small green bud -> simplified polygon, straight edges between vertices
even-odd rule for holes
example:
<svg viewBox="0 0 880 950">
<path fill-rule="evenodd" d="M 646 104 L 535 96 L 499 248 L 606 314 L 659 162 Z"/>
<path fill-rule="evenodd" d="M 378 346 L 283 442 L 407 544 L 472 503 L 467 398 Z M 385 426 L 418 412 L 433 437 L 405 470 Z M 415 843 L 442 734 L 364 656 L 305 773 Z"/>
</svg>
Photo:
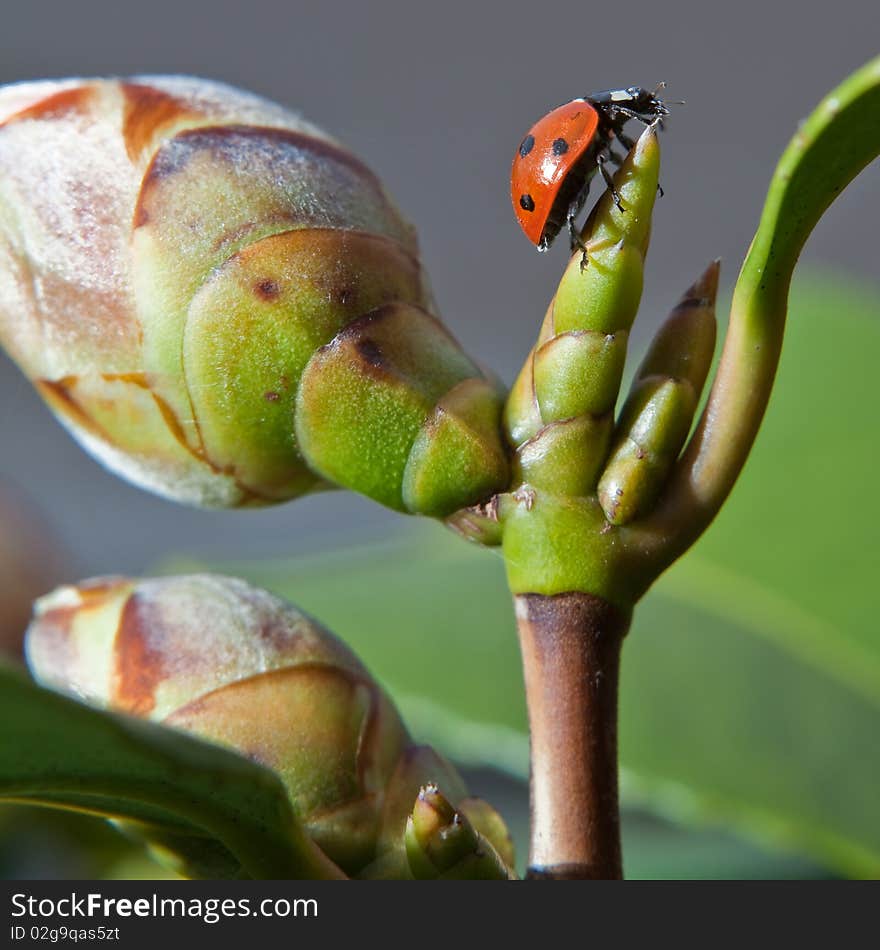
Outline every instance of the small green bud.
<svg viewBox="0 0 880 950">
<path fill-rule="evenodd" d="M 599 416 L 611 411 L 614 407 L 625 363 L 628 333 L 625 329 L 609 334 L 586 330 L 567 332 L 554 337 L 538 349 L 535 356 L 534 371 L 535 394 L 541 411 L 542 419 L 547 422 L 585 415 Z"/>
<path fill-rule="evenodd" d="M 498 393 L 460 349 L 442 325 L 426 312 L 411 306 L 388 305 L 349 325 L 311 359 L 303 374 L 296 406 L 297 436 L 312 466 L 329 480 L 356 489 L 390 507 L 442 516 L 483 499 L 506 478 L 507 461 L 499 442 L 501 404 Z"/>
<path fill-rule="evenodd" d="M 514 475 L 517 481 L 562 495 L 574 497 L 587 495 L 594 490 L 601 466 L 606 456 L 611 437 L 613 421 L 611 413 L 597 417 L 586 415 L 550 423 L 543 427 L 537 436 L 520 446 L 515 461 Z"/>
<path fill-rule="evenodd" d="M 648 512 L 656 500 L 685 441 L 711 364 L 715 340 L 715 322 L 714 309 L 719 267 L 716 261 L 685 294 L 657 333 L 651 347 L 639 369 L 616 429 L 611 455 L 599 483 L 598 496 L 609 522 L 618 525 L 625 524 Z"/>
<path fill-rule="evenodd" d="M 614 409 L 623 372 L 630 326 L 635 318 L 642 290 L 642 274 L 659 174 L 659 148 L 655 129 L 648 127 L 627 157 L 614 180 L 625 210 L 619 211 L 609 191 L 601 197 L 587 221 L 582 235 L 587 251 L 573 254 L 542 325 L 539 338 L 508 398 L 503 420 L 509 441 L 516 449 L 513 481 L 562 495 L 578 497 L 592 494 L 608 453 Z"/>
<path fill-rule="evenodd" d="M 407 821 L 405 837 L 407 857 L 413 876 L 419 879 L 509 879 L 511 875 L 508 866 L 489 841 L 477 831 L 462 810 L 456 810 L 433 783 L 421 788 L 411 815 Z"/>
<path fill-rule="evenodd" d="M 696 405 L 693 390 L 687 382 L 660 377 L 648 377 L 633 388 L 618 425 L 615 446 L 599 483 L 598 496 L 609 522 L 624 525 L 651 507 L 687 435 Z"/>
<path fill-rule="evenodd" d="M 542 325 L 538 341 L 508 399 L 504 419 L 508 438 L 515 448 L 513 489 L 500 496 L 496 508 L 510 588 L 516 593 L 554 594 L 576 590 L 596 594 L 622 607 L 629 607 L 646 585 L 637 550 L 639 542 L 610 522 L 596 492 L 604 472 L 608 480 L 608 460 L 620 436 L 614 429 L 614 415 L 630 331 L 641 298 L 644 258 L 648 245 L 659 174 L 659 147 L 656 128 L 648 127 L 631 150 L 614 179 L 624 210 L 618 209 L 610 192 L 604 193 L 589 216 L 582 234 L 588 252 L 573 254 Z M 676 393 L 686 385 L 675 382 L 663 389 Z"/>
<path fill-rule="evenodd" d="M 611 193 L 606 191 L 597 203 L 586 223 L 582 235 L 587 247 L 587 267 L 582 267 L 581 253 L 573 255 L 558 288 L 553 309 L 553 326 L 556 334 L 578 329 L 595 331 L 606 334 L 629 329 L 635 319 L 642 290 L 643 265 L 650 234 L 650 223 L 658 186 L 660 150 L 656 129 L 649 127 L 640 137 L 614 179 L 624 210 L 617 209 Z"/>
</svg>

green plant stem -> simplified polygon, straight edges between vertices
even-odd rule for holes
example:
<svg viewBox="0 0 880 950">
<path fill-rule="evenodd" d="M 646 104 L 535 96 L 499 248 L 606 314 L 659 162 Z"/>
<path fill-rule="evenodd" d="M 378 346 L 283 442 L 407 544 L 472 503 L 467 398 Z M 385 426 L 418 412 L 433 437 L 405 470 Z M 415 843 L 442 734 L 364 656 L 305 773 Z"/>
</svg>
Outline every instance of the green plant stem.
<svg viewBox="0 0 880 950">
<path fill-rule="evenodd" d="M 618 792 L 617 737 L 617 711 L 620 652 L 632 616 L 594 595 L 574 592 L 554 595 L 524 594 L 515 597 L 530 725 L 531 836 L 528 877 L 537 879 L 621 879 L 622 871 Z"/>
</svg>

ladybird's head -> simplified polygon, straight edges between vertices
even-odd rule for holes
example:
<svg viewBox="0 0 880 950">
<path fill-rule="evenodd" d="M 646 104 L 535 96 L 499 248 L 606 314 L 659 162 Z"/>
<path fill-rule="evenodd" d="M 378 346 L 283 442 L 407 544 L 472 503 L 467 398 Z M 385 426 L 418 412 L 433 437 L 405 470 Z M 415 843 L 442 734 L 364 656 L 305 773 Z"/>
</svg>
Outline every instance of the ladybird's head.
<svg viewBox="0 0 880 950">
<path fill-rule="evenodd" d="M 652 92 L 640 87 L 634 86 L 628 87 L 625 91 L 630 101 L 622 103 L 640 117 L 650 121 L 669 115 L 669 111 L 663 100 L 656 95 L 665 87 L 665 83 L 661 83 Z"/>
<path fill-rule="evenodd" d="M 630 118 L 636 118 L 648 124 L 669 115 L 667 105 L 658 95 L 665 87 L 665 83 L 660 83 L 652 92 L 640 87 L 634 86 L 595 93 L 585 98 L 591 103 L 612 122 L 625 122 Z"/>
</svg>

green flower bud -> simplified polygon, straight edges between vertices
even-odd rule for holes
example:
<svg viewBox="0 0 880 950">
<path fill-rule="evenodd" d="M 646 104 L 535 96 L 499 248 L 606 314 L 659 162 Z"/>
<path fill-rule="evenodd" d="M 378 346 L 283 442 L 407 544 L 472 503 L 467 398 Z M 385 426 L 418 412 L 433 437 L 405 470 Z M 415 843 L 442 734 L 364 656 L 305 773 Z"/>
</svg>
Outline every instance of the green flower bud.
<svg viewBox="0 0 880 950">
<path fill-rule="evenodd" d="M 642 274 L 659 174 L 659 147 L 655 130 L 649 127 L 639 139 L 614 179 L 625 211 L 618 209 L 610 192 L 605 192 L 588 218 L 582 236 L 587 250 L 585 259 L 579 251 L 572 256 L 545 317 L 539 338 L 507 400 L 504 419 L 509 441 L 516 449 L 513 482 L 575 498 L 593 493 L 607 455 L 613 428 L 613 412 L 624 367 L 629 331 L 637 312 L 642 289 Z"/>
<path fill-rule="evenodd" d="M 411 816 L 407 819 L 406 834 L 406 852 L 413 875 L 419 879 L 509 879 L 511 875 L 505 860 L 485 837 L 479 833 L 467 816 L 464 805 L 457 811 L 435 785 L 427 785 L 421 788 Z"/>
<path fill-rule="evenodd" d="M 404 836 L 406 821 L 421 785 L 434 781 L 458 804 L 467 794 L 455 770 L 432 750 L 414 745 L 393 704 L 346 645 L 296 608 L 237 579 L 208 574 L 137 581 L 123 578 L 101 578 L 55 591 L 37 602 L 26 645 L 29 667 L 42 684 L 71 693 L 92 705 L 150 719 L 231 748 L 275 771 L 284 783 L 298 817 L 319 848 L 349 875 L 408 876 Z M 139 832 L 170 859 L 183 860 L 183 870 L 194 876 L 230 875 L 223 856 L 205 850 L 204 844 L 176 838 L 166 831 L 140 827 Z M 503 842 L 503 823 L 495 816 L 494 835 Z"/>
<path fill-rule="evenodd" d="M 656 500 L 687 437 L 712 360 L 716 328 L 714 311 L 719 265 L 715 261 L 685 294 L 657 333 L 650 349 L 638 371 L 617 425 L 611 455 L 598 485 L 598 496 L 609 522 L 620 525 L 648 512 Z"/>
<path fill-rule="evenodd" d="M 412 229 L 402 218 L 372 171 L 330 137 L 292 112 L 226 86 L 180 77 L 152 77 L 139 80 L 28 83 L 0 88 L 0 340 L 73 435 L 106 466 L 135 483 L 178 501 L 209 506 L 268 505 L 332 484 L 352 488 L 400 510 L 443 516 L 483 499 L 506 484 L 507 462 L 500 435 L 501 394 L 436 320 Z"/>
<path fill-rule="evenodd" d="M 507 436 L 514 448 L 513 490 L 501 495 L 495 507 L 510 587 L 516 593 L 554 594 L 575 591 L 592 593 L 622 606 L 631 606 L 634 590 L 642 587 L 636 544 L 629 544 L 629 535 L 610 522 L 596 492 L 615 446 L 614 411 L 623 372 L 626 347 L 642 292 L 643 268 L 658 185 L 660 153 L 656 127 L 646 128 L 613 178 L 624 210 L 619 209 L 607 190 L 590 213 L 581 236 L 586 248 L 586 262 L 579 251 L 572 256 L 545 317 L 537 342 L 509 396 L 504 415 Z"/>
</svg>

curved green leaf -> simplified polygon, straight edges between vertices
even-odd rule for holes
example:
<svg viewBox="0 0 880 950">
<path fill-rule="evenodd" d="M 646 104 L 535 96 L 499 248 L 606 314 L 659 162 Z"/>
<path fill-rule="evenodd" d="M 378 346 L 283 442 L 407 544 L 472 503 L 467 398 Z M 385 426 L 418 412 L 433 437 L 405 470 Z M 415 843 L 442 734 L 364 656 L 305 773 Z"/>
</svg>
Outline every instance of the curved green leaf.
<svg viewBox="0 0 880 950">
<path fill-rule="evenodd" d="M 710 396 L 694 436 L 678 464 L 661 508 L 645 524 L 648 532 L 658 531 L 664 537 L 658 567 L 671 563 L 702 533 L 728 495 L 745 462 L 759 428 L 773 386 L 786 323 L 787 299 L 793 271 L 806 239 L 834 199 L 880 152 L 880 57 L 876 57 L 827 95 L 800 127 L 781 158 L 773 175 L 759 225 L 735 287 L 727 336 Z"/>
<path fill-rule="evenodd" d="M 37 686 L 12 669 L 0 668 L 0 800 L 77 810 L 151 825 L 173 840 L 176 835 L 206 839 L 207 845 L 227 849 L 248 876 L 260 878 L 306 878 L 342 876 L 306 836 L 294 815 L 279 779 L 270 771 L 228 751 L 154 724 L 99 711 Z"/>
<path fill-rule="evenodd" d="M 755 310 L 755 319 L 774 319 L 780 305 L 784 307 L 793 268 L 804 244 L 821 216 L 850 181 L 880 154 L 880 60 L 879 56 L 854 73 L 824 98 L 799 129 L 781 157 L 772 179 L 759 226 L 738 280 L 736 294 L 742 299 L 734 304 Z"/>
</svg>

